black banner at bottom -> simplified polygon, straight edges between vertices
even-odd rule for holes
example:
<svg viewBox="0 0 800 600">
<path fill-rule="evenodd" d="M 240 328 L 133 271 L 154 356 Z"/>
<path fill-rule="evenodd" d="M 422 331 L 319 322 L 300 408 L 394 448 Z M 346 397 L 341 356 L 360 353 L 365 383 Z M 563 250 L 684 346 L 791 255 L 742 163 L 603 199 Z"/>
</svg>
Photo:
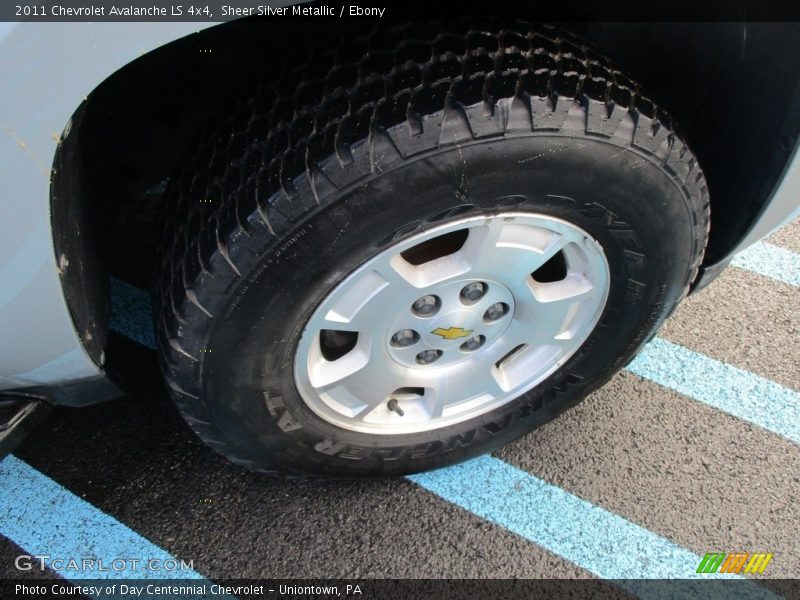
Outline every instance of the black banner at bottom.
<svg viewBox="0 0 800 600">
<path fill-rule="evenodd" d="M 741 599 L 800 599 L 800 580 L 602 580 L 590 579 L 568 580 L 409 580 L 342 579 L 338 580 L 238 580 L 144 579 L 26 579 L 0 579 L 0 598 L 26 600 L 43 599 L 76 600 L 90 599 L 117 600 L 218 600 L 278 598 L 289 600 L 329 600 L 342 599 L 365 600 L 441 600 L 466 598 L 484 600 L 528 600 L 532 598 L 639 598 L 677 599 L 694 598 L 705 600 L 736 598 Z"/>
</svg>

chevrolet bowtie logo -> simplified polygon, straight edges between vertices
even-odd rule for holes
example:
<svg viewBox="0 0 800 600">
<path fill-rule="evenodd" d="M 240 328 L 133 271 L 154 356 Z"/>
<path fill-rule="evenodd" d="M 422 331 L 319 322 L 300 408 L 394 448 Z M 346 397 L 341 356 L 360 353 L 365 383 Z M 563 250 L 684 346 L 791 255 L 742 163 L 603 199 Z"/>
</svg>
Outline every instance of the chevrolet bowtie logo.
<svg viewBox="0 0 800 600">
<path fill-rule="evenodd" d="M 466 330 L 462 328 L 458 327 L 450 327 L 446 329 L 440 327 L 430 332 L 441 337 L 448 340 L 452 340 L 460 338 L 466 337 L 471 334 L 473 330 Z"/>
</svg>

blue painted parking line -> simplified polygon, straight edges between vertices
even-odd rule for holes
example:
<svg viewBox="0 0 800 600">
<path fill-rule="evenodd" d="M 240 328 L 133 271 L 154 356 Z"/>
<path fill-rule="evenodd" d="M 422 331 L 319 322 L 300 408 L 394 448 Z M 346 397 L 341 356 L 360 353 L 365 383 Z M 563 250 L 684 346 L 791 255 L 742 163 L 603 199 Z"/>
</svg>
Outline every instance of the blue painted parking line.
<svg viewBox="0 0 800 600">
<path fill-rule="evenodd" d="M 155 344 L 150 297 L 148 293 L 119 279 L 111 278 L 111 312 L 110 327 L 140 344 L 150 348 L 155 348 Z"/>
<path fill-rule="evenodd" d="M 763 241 L 754 244 L 736 255 L 730 265 L 763 275 L 800 288 L 800 254 Z"/>
<path fill-rule="evenodd" d="M 696 569 L 702 557 L 634 523 L 493 457 L 483 456 L 460 465 L 407 477 L 410 481 L 450 502 L 508 530 L 561 556 L 600 577 L 615 580 L 737 578 L 727 574 L 697 574 Z M 770 592 L 753 583 L 736 589 L 748 598 L 775 598 Z M 635 582 L 619 581 L 620 585 L 635 592 L 638 588 Z M 708 588 L 697 587 L 697 592 L 707 592 Z M 709 597 L 701 593 L 698 597 Z"/>
<path fill-rule="evenodd" d="M 663 339 L 654 338 L 626 368 L 632 373 L 765 429 L 800 444 L 800 393 L 754 374 Z"/>
<path fill-rule="evenodd" d="M 57 483 L 14 456 L 7 456 L 0 464 L 0 533 L 32 555 L 48 555 L 45 563 L 66 579 L 78 582 L 85 579 L 178 579 L 206 581 L 203 575 L 110 516 L 73 494 Z M 83 558 L 97 560 L 86 570 L 81 570 Z M 79 569 L 64 561 L 77 560 Z"/>
</svg>

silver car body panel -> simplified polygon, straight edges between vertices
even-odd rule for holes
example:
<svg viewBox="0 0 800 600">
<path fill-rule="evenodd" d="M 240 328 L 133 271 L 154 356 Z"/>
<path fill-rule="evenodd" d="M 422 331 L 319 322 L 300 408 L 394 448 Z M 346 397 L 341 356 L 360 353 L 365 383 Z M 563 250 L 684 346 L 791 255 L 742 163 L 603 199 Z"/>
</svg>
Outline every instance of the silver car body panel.
<svg viewBox="0 0 800 600">
<path fill-rule="evenodd" d="M 164 44 L 215 24 L 171 22 L 133 23 L 0 23 L 0 152 L 0 371 L 0 390 L 97 378 L 103 371 L 84 350 L 70 314 L 60 280 L 59 269 L 81 268 L 55 256 L 51 224 L 50 189 L 51 164 L 62 132 L 68 136 L 70 118 L 78 106 L 104 79 L 140 56 Z M 771 200 L 736 250 L 742 249 L 765 236 L 799 212 L 800 184 L 800 154 L 797 150 Z"/>
<path fill-rule="evenodd" d="M 776 187 L 771 198 L 751 228 L 738 245 L 732 254 L 737 253 L 763 238 L 800 215 L 800 144 L 795 149 L 792 157 L 786 167 L 781 178 Z"/>
<path fill-rule="evenodd" d="M 94 378 L 102 371 L 86 353 L 75 329 L 60 281 L 59 269 L 81 268 L 55 256 L 50 216 L 50 179 L 54 153 L 62 132 L 67 133 L 71 116 L 86 96 L 111 74 L 143 54 L 204 27 L 198 23 L 0 23 L 0 141 L 0 330 L 0 390 Z"/>
</svg>

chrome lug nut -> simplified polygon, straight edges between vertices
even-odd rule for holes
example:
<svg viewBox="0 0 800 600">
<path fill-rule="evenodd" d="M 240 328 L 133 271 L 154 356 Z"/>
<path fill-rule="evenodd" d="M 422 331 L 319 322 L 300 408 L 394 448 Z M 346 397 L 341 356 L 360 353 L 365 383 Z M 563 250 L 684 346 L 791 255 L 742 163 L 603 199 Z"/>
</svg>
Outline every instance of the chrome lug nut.
<svg viewBox="0 0 800 600">
<path fill-rule="evenodd" d="M 470 338 L 461 344 L 460 349 L 465 352 L 471 352 L 476 350 L 482 346 L 485 342 L 486 338 L 482 335 L 478 335 Z"/>
<path fill-rule="evenodd" d="M 426 295 L 415 301 L 412 306 L 412 311 L 416 316 L 427 317 L 434 315 L 438 311 L 441 304 L 440 299 L 434 295 Z"/>
<path fill-rule="evenodd" d="M 430 349 L 421 352 L 417 354 L 415 359 L 418 364 L 423 365 L 427 365 L 432 363 L 439 359 L 443 353 L 441 350 Z"/>
<path fill-rule="evenodd" d="M 415 331 L 411 329 L 403 329 L 396 332 L 392 337 L 390 341 L 391 345 L 395 347 L 408 347 L 418 342 L 420 338 L 419 334 Z"/>
<path fill-rule="evenodd" d="M 497 302 L 499 303 L 492 304 L 485 312 L 483 317 L 485 321 L 490 322 L 498 320 L 502 317 L 507 313 L 509 309 L 508 305 L 502 302 Z"/>
<path fill-rule="evenodd" d="M 461 288 L 460 297 L 463 303 L 470 304 L 476 302 L 485 295 L 488 287 L 484 282 L 472 282 Z"/>
</svg>

